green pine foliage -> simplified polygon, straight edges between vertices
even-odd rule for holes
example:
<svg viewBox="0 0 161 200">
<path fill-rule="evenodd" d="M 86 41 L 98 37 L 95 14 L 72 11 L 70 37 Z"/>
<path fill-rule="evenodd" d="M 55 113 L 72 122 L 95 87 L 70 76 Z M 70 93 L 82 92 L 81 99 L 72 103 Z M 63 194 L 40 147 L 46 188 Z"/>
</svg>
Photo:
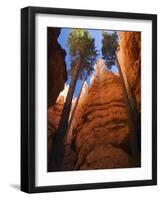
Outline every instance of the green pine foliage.
<svg viewBox="0 0 161 200">
<path fill-rule="evenodd" d="M 112 34 L 106 33 L 108 32 L 103 32 L 102 35 L 103 39 L 102 40 L 102 52 L 103 58 L 105 61 L 108 68 L 108 69 L 112 69 L 111 68 L 112 65 L 116 65 L 115 61 L 116 59 L 116 52 L 117 52 L 119 48 L 119 44 L 118 41 L 119 41 L 117 32 L 113 32 Z"/>
<path fill-rule="evenodd" d="M 83 29 L 72 29 L 72 30 L 69 34 L 68 40 L 68 44 L 70 52 L 71 62 L 71 68 L 70 73 L 72 74 L 74 70 L 74 68 L 79 58 L 81 60 L 81 64 L 79 68 L 79 79 L 81 79 L 82 80 L 85 76 L 86 74 L 90 75 L 93 71 L 93 66 L 96 60 L 97 55 L 97 51 L 95 47 L 94 39 L 92 38 L 87 30 Z"/>
</svg>

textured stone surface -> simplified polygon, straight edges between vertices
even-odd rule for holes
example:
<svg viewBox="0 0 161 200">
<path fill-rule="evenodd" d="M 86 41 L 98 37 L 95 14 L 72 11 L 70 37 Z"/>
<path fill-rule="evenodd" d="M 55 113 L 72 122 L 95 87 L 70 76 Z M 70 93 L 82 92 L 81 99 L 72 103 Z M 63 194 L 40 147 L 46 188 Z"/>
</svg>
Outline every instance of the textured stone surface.
<svg viewBox="0 0 161 200">
<path fill-rule="evenodd" d="M 56 130 L 58 127 L 62 111 L 63 107 L 67 94 L 69 87 L 65 85 L 64 89 L 59 95 L 54 105 L 49 108 L 48 111 L 48 156 L 50 157 L 52 145 L 53 145 L 53 138 L 55 134 Z"/>
<path fill-rule="evenodd" d="M 48 107 L 52 106 L 55 102 L 61 91 L 63 90 L 64 86 L 65 83 L 67 79 L 67 75 L 66 68 L 65 59 L 66 53 L 64 49 L 62 49 L 57 40 L 60 34 L 60 28 L 50 28 L 49 26 L 48 31 Z"/>
<path fill-rule="evenodd" d="M 129 166 L 129 156 L 124 151 L 119 148 L 116 148 L 111 145 L 112 144 L 106 144 L 108 145 L 103 145 L 95 146 L 93 150 L 88 154 L 86 158 L 86 162 L 82 165 L 81 165 L 80 169 L 84 170 L 91 169 L 97 169 L 110 168 L 125 168 Z"/>
<path fill-rule="evenodd" d="M 110 72 L 106 71 L 105 66 L 103 61 L 99 61 L 95 69 L 94 75 L 93 75 L 89 89 L 83 99 L 83 104 L 79 103 L 77 119 L 75 120 L 78 122 L 74 128 L 74 147 L 76 151 L 77 155 L 77 160 L 75 165 L 75 169 L 87 169 L 106 168 L 110 168 L 129 167 L 130 163 L 129 148 L 129 135 L 127 123 L 127 114 L 121 88 L 120 79 L 118 75 L 115 75 Z"/>
<path fill-rule="evenodd" d="M 64 97 L 61 93 L 61 91 L 63 91 L 65 83 L 67 79 L 67 74 L 65 60 L 66 53 L 64 49 L 62 49 L 57 40 L 60 34 L 61 29 L 59 28 L 53 28 L 49 27 L 48 30 L 48 156 L 50 157 L 51 150 L 53 142 L 53 138 L 60 119 L 60 117 L 62 110 L 64 102 Z M 58 98 L 59 94 L 62 97 Z"/>
<path fill-rule="evenodd" d="M 131 100 L 136 102 L 131 102 L 131 103 L 136 104 L 137 110 L 138 111 L 140 111 L 141 107 L 141 33 L 139 32 L 120 32 L 120 41 L 119 62 L 124 73 L 124 78 L 127 83 L 126 85 L 128 90 L 129 90 L 129 97 L 133 99 Z M 134 107 L 135 107 L 135 105 L 131 105 Z M 132 96 L 132 97 L 130 96 L 131 94 Z"/>
<path fill-rule="evenodd" d="M 53 143 L 53 138 L 55 134 L 55 132 L 59 124 L 59 122 L 61 114 L 63 107 L 64 101 L 64 97 L 60 97 L 59 100 L 57 100 L 55 104 L 48 109 L 48 156 L 50 157 L 52 147 Z"/>
</svg>

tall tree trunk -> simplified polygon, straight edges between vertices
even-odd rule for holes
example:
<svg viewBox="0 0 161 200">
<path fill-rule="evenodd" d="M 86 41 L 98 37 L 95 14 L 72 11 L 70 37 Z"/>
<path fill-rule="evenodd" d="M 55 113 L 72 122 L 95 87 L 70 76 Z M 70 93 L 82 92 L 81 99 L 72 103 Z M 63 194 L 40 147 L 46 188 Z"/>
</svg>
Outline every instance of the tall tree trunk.
<svg viewBox="0 0 161 200">
<path fill-rule="evenodd" d="M 137 129 L 135 122 L 135 119 L 133 119 L 133 116 L 131 107 L 127 92 L 125 84 L 124 79 L 122 72 L 121 67 L 118 60 L 116 53 L 115 55 L 116 59 L 116 63 L 118 67 L 120 77 L 122 88 L 123 93 L 126 107 L 127 111 L 128 119 L 128 123 L 130 138 L 131 149 L 132 159 L 132 166 L 135 167 L 139 166 L 139 148 L 138 144 Z"/>
<path fill-rule="evenodd" d="M 82 83 L 79 94 L 74 105 L 74 107 L 72 111 L 71 116 L 69 120 L 68 127 L 66 135 L 66 140 L 68 136 L 68 133 L 70 130 L 73 119 L 75 115 L 75 111 L 76 111 L 78 104 L 82 91 L 85 81 L 87 78 L 87 73 L 82 82 Z"/>
<path fill-rule="evenodd" d="M 71 82 L 67 96 L 63 108 L 59 125 L 54 138 L 53 139 L 53 144 L 51 156 L 49 166 L 49 171 L 56 170 L 56 171 L 60 171 L 61 169 L 61 164 L 63 160 L 64 154 L 64 136 L 65 136 L 68 125 L 69 114 L 70 112 L 72 100 L 76 84 L 76 82 L 78 78 L 79 71 L 79 67 L 81 63 L 81 59 L 79 59 L 74 69 Z"/>
</svg>

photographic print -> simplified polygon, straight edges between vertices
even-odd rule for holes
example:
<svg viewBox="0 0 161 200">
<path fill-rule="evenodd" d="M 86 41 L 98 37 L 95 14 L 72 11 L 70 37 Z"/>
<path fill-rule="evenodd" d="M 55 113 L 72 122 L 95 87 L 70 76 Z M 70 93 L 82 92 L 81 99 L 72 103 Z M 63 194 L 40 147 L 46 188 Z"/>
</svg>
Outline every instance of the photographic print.
<svg viewBox="0 0 161 200">
<path fill-rule="evenodd" d="M 72 28 L 65 28 L 47 27 L 48 71 L 48 144 L 48 171 L 88 170 L 101 169 L 128 168 L 137 167 L 141 167 L 141 32 L 136 32 Z"/>
<path fill-rule="evenodd" d="M 153 14 L 145 14 L 87 10 L 34 7 L 26 7 L 21 10 L 21 190 L 30 193 L 109 188 L 152 185 L 157 185 L 157 16 Z"/>
</svg>

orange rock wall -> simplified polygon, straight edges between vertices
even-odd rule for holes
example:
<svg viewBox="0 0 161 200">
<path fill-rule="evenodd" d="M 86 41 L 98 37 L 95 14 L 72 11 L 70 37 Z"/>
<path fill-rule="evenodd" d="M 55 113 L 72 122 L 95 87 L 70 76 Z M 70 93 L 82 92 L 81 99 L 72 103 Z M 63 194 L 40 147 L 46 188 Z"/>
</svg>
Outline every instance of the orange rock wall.
<svg viewBox="0 0 161 200">
<path fill-rule="evenodd" d="M 124 78 L 126 83 L 127 89 L 128 91 L 129 89 L 129 99 L 131 94 L 135 101 L 134 103 L 136 103 L 137 111 L 140 111 L 141 109 L 141 33 L 139 32 L 120 32 L 120 41 L 119 62 L 124 73 Z"/>
<path fill-rule="evenodd" d="M 48 39 L 47 37 L 48 43 L 48 93 L 48 156 L 50 157 L 51 150 L 52 146 L 53 138 L 60 119 L 60 117 L 62 110 L 64 101 L 64 97 L 63 96 L 57 100 L 57 98 L 62 90 L 64 89 L 65 83 L 67 79 L 67 75 L 65 59 L 66 53 L 64 49 L 62 49 L 57 40 L 60 34 L 61 29 L 59 28 L 54 28 L 50 27 L 47 29 Z"/>
<path fill-rule="evenodd" d="M 127 115 L 121 87 L 120 80 L 119 76 L 113 74 L 107 71 L 103 66 L 103 62 L 99 61 L 97 65 L 93 76 L 91 82 L 91 84 L 82 104 L 79 104 L 78 110 L 77 110 L 79 118 L 75 121 L 79 121 L 78 122 L 74 129 L 74 138 L 75 148 L 77 155 L 77 161 L 75 165 L 75 169 L 87 169 L 112 168 L 129 167 L 130 158 L 129 154 L 129 149 L 128 142 L 129 136 L 127 122 Z"/>
<path fill-rule="evenodd" d="M 64 98 L 62 95 L 56 102 L 55 104 L 48 109 L 48 156 L 50 157 L 52 147 L 53 143 L 53 138 L 55 134 L 56 130 L 57 129 L 59 124 L 60 118 L 62 111 L 64 102 Z"/>
</svg>

